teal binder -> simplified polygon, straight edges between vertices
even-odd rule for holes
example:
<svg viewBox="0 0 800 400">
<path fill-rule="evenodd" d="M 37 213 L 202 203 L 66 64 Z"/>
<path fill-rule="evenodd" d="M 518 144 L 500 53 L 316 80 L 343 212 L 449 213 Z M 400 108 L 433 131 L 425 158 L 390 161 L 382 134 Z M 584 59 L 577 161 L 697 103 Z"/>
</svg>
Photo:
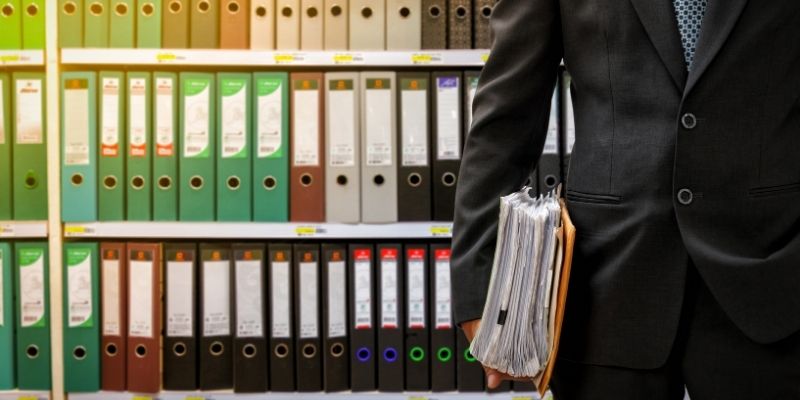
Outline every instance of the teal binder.
<svg viewBox="0 0 800 400">
<path fill-rule="evenodd" d="M 49 300 L 49 266 L 47 242 L 23 242 L 15 245 L 16 254 L 15 285 L 17 296 L 17 312 L 16 321 L 17 339 L 16 356 L 17 366 L 18 390 L 46 391 L 51 389 L 51 358 Z"/>
<path fill-rule="evenodd" d="M 11 244 L 3 241 L 0 245 L 0 349 L 6 349 L 0 353 L 0 390 L 10 390 L 16 387 L 15 339 L 14 306 L 14 274 L 12 248 Z"/>
<path fill-rule="evenodd" d="M 176 221 L 178 217 L 178 147 L 177 143 L 178 119 L 178 81 L 177 74 L 164 72 L 153 72 L 153 94 L 154 92 L 153 125 L 155 151 L 153 155 L 153 219 L 157 221 Z"/>
<path fill-rule="evenodd" d="M 67 393 L 82 392 L 95 392 L 100 390 L 101 377 L 100 373 L 100 324 L 98 243 L 73 242 L 64 244 L 63 291 L 63 332 L 64 388 Z"/>
<path fill-rule="evenodd" d="M 116 72 L 100 71 L 98 80 L 99 114 L 98 190 L 98 220 L 103 221 L 120 221 L 125 219 L 125 209 L 126 179 L 125 171 L 126 155 L 126 129 L 125 125 L 126 103 L 126 81 L 124 72 Z"/>
<path fill-rule="evenodd" d="M 263 222 L 286 222 L 289 218 L 289 90 L 288 73 L 278 72 L 274 73 L 254 73 L 253 136 L 253 220 Z"/>
<path fill-rule="evenodd" d="M 98 195 L 97 182 L 96 76 L 94 72 L 64 72 L 62 76 L 61 123 L 62 167 L 61 172 L 62 222 L 81 222 L 96 221 L 98 209 L 97 199 Z"/>
</svg>

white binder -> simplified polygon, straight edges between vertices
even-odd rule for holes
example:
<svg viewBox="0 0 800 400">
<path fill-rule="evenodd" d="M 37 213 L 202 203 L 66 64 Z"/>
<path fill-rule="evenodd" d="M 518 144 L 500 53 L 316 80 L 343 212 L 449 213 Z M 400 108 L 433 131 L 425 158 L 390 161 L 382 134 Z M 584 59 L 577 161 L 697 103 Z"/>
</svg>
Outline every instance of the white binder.
<svg viewBox="0 0 800 400">
<path fill-rule="evenodd" d="M 386 0 L 386 46 L 387 50 L 417 50 L 421 49 L 422 16 L 422 9 L 421 0 Z"/>
<path fill-rule="evenodd" d="M 361 164 L 360 141 L 360 78 L 358 72 L 332 72 L 325 74 L 325 101 L 327 105 L 325 113 L 326 151 L 326 180 L 325 184 L 326 218 L 328 222 L 356 223 L 360 221 L 361 207 L 360 194 L 361 183 L 360 170 Z"/>
<path fill-rule="evenodd" d="M 250 48 L 256 50 L 273 50 L 275 47 L 275 29 L 276 15 L 275 0 L 251 0 L 251 8 L 250 25 L 251 29 L 250 36 Z"/>
<path fill-rule="evenodd" d="M 276 7 L 276 49 L 281 50 L 300 50 L 300 0 L 277 0 Z"/>
<path fill-rule="evenodd" d="M 304 50 L 319 51 L 323 49 L 323 38 L 324 0 L 301 0 L 301 31 L 300 35 L 301 41 L 300 49 Z"/>
<path fill-rule="evenodd" d="M 361 152 L 362 178 L 362 223 L 381 223 L 396 222 L 398 218 L 397 157 L 395 146 L 397 142 L 396 135 L 396 72 L 361 72 L 361 116 L 362 126 Z"/>
<path fill-rule="evenodd" d="M 348 50 L 348 37 L 349 25 L 348 27 L 349 7 L 348 0 L 324 0 L 325 9 L 324 24 L 324 50 Z"/>
<path fill-rule="evenodd" d="M 349 46 L 350 50 L 385 50 L 385 35 L 386 5 L 385 0 L 350 0 L 350 15 Z"/>
</svg>

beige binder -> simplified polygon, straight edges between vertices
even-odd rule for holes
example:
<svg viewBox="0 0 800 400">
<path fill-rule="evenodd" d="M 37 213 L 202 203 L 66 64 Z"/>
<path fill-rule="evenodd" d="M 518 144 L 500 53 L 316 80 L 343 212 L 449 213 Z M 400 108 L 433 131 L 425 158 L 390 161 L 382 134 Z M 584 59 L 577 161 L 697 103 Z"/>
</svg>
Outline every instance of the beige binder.
<svg viewBox="0 0 800 400">
<path fill-rule="evenodd" d="M 386 4 L 384 0 L 350 0 L 349 21 L 350 26 L 349 35 L 349 46 L 350 50 L 385 50 L 385 38 Z"/>
<path fill-rule="evenodd" d="M 349 11 L 348 0 L 324 0 L 325 6 L 324 29 L 324 50 L 348 50 L 348 17 Z"/>
<path fill-rule="evenodd" d="M 422 16 L 422 11 L 421 0 L 386 0 L 386 46 L 387 50 L 418 50 L 421 48 Z"/>
<path fill-rule="evenodd" d="M 276 4 L 276 49 L 281 50 L 296 50 L 300 49 L 300 0 L 278 0 Z"/>
<path fill-rule="evenodd" d="M 323 36 L 324 0 L 301 0 L 301 7 L 302 13 L 300 17 L 301 23 L 300 33 L 301 43 L 300 49 L 305 50 L 323 50 Z"/>
<path fill-rule="evenodd" d="M 251 0 L 250 23 L 250 48 L 257 50 L 273 50 L 275 47 L 275 23 L 276 15 L 275 0 Z"/>
</svg>

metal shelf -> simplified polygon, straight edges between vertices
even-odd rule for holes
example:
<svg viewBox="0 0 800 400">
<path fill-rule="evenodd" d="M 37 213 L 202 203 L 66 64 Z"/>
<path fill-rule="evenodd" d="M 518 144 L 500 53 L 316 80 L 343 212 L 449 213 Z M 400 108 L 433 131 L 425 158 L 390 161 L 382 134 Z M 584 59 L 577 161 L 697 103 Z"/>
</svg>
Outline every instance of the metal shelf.
<svg viewBox="0 0 800 400">
<path fill-rule="evenodd" d="M 258 399 L 271 400 L 338 400 L 361 399 L 400 400 L 438 400 L 453 399 L 476 400 L 490 398 L 496 400 L 534 400 L 539 399 L 538 394 L 509 392 L 492 394 L 482 393 L 460 393 L 456 392 L 438 393 L 423 392 L 405 393 L 380 393 L 376 392 L 354 393 L 347 392 L 337 393 L 276 393 L 238 394 L 227 391 L 217 392 L 163 392 L 155 395 L 137 396 L 127 393 L 102 392 L 87 394 L 69 394 L 69 400 L 245 400 L 254 400 Z M 552 396 L 548 394 L 543 399 L 552 400 Z"/>
<path fill-rule="evenodd" d="M 434 66 L 451 67 L 482 67 L 488 58 L 490 50 L 435 50 L 413 51 L 324 51 L 320 52 L 302 51 L 216 50 L 151 49 L 61 49 L 61 65 L 150 65 L 203 66 L 285 66 L 332 67 L 363 66 L 386 67 L 430 67 Z"/>
<path fill-rule="evenodd" d="M 47 238 L 48 232 L 47 221 L 0 221 L 0 238 L 19 238 L 23 239 L 28 238 Z"/>
<path fill-rule="evenodd" d="M 4 67 L 27 66 L 44 66 L 44 50 L 0 50 L 0 68 Z"/>
<path fill-rule="evenodd" d="M 311 239 L 370 239 L 374 238 L 387 239 L 450 238 L 452 233 L 452 222 L 429 222 L 382 224 L 272 223 L 243 222 L 239 223 L 217 222 L 140 222 L 123 221 L 115 222 L 65 223 L 64 232 L 66 238 L 142 238 L 165 239 L 296 239 L 300 238 Z"/>
<path fill-rule="evenodd" d="M 30 391 L 21 391 L 14 390 L 10 391 L 0 391 L 0 400 L 50 400 L 50 393 L 46 392 L 36 391 L 38 392 Z"/>
</svg>

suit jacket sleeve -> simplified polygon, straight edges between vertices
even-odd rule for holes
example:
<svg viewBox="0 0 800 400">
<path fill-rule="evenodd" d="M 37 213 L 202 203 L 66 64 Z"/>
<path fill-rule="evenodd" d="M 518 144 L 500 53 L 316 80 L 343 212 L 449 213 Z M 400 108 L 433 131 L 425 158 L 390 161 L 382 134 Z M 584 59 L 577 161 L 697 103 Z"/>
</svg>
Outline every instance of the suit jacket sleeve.
<svg viewBox="0 0 800 400">
<path fill-rule="evenodd" d="M 525 182 L 543 150 L 549 119 L 551 101 L 563 52 L 560 15 L 558 0 L 502 0 L 496 5 L 491 21 L 491 27 L 495 38 L 489 59 L 482 72 L 473 105 L 473 123 L 466 140 L 457 187 L 453 241 L 452 279 L 455 320 L 459 323 L 481 317 L 487 293 L 496 243 L 499 208 L 499 198 L 519 189 Z"/>
</svg>

